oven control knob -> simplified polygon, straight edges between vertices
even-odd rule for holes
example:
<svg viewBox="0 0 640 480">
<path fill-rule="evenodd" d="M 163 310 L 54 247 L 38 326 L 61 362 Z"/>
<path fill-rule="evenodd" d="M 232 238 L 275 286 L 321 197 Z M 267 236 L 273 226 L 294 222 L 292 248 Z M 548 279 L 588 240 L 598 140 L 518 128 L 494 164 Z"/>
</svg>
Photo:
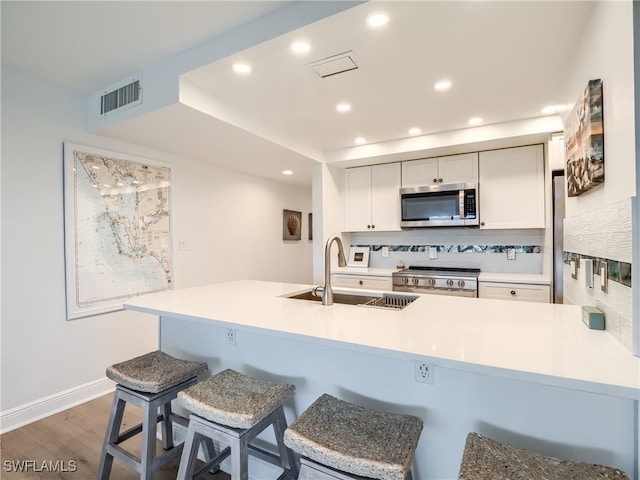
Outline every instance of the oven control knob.
<svg viewBox="0 0 640 480">
<path fill-rule="evenodd" d="M 459 287 L 463 287 L 465 286 L 465 282 L 463 280 L 459 280 L 457 283 L 457 284 Z"/>
<path fill-rule="evenodd" d="M 418 278 L 414 278 L 413 277 L 412 282 L 414 285 L 418 285 L 419 284 L 419 280 Z"/>
<path fill-rule="evenodd" d="M 434 286 L 436 284 L 436 280 L 434 279 L 430 279 L 429 278 L 428 283 L 430 286 Z"/>
<path fill-rule="evenodd" d="M 409 278 L 405 277 L 404 279 L 403 277 L 403 282 L 406 284 L 410 283 L 409 282 Z"/>
<path fill-rule="evenodd" d="M 454 285 L 454 281 L 450 279 L 446 281 L 447 286 L 452 286 Z"/>
</svg>

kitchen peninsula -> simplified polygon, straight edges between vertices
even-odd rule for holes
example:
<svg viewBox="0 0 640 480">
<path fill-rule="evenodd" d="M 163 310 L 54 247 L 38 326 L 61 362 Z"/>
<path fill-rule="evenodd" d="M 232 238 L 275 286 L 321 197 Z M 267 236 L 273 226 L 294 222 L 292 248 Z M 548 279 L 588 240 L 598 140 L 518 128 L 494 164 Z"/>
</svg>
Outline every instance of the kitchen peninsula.
<svg viewBox="0 0 640 480">
<path fill-rule="evenodd" d="M 581 322 L 580 307 L 423 295 L 401 311 L 337 304 L 327 307 L 315 302 L 285 297 L 310 289 L 311 285 L 249 281 L 239 281 L 151 294 L 130 300 L 124 308 L 160 316 L 160 349 L 176 355 L 207 361 L 212 371 L 230 368 L 269 379 L 292 382 L 298 389 L 287 416 L 290 422 L 321 394 L 326 392 L 362 405 L 421 416 L 426 424 L 416 455 L 415 472 L 420 480 L 456 478 L 467 432 L 477 431 L 523 447 L 564 458 L 607 464 L 624 470 L 632 478 L 638 477 L 638 406 L 640 402 L 640 359 L 633 356 L 607 332 L 590 330 Z M 416 361 L 430 365 L 432 384 L 415 381 Z"/>
</svg>

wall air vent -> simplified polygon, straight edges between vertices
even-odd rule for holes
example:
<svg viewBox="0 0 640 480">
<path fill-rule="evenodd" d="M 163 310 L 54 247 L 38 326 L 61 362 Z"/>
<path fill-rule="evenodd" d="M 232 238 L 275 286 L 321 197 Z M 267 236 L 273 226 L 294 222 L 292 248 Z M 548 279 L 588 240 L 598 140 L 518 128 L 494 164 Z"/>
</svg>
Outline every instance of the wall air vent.
<svg viewBox="0 0 640 480">
<path fill-rule="evenodd" d="M 99 116 L 103 117 L 111 113 L 132 107 L 142 103 L 142 76 L 139 74 L 128 78 L 109 87 L 100 92 L 99 111 Z"/>
<path fill-rule="evenodd" d="M 308 65 L 316 74 L 322 78 L 324 78 L 357 69 L 359 68 L 355 61 L 353 51 L 349 51 L 340 54 L 324 58 L 309 64 Z"/>
</svg>

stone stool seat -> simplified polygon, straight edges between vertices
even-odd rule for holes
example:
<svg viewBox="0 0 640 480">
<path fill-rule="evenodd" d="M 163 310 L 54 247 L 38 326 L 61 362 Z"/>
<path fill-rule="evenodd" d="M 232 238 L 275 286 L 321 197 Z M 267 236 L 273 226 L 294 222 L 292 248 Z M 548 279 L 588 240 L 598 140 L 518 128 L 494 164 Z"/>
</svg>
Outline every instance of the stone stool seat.
<svg viewBox="0 0 640 480">
<path fill-rule="evenodd" d="M 522 479 L 568 480 L 589 479 L 629 480 L 629 477 L 619 470 L 605 466 L 573 461 L 568 461 L 546 456 L 499 442 L 485 436 L 472 432 L 467 437 L 465 447 L 458 478 L 460 480 L 499 480 Z"/>
<path fill-rule="evenodd" d="M 358 479 L 362 477 L 384 480 L 403 480 L 412 478 L 411 469 L 414 454 L 424 424 L 420 418 L 410 415 L 386 413 L 373 410 L 338 399 L 327 394 L 322 394 L 285 432 L 285 444 L 293 450 L 301 455 L 300 479 Z"/>
<path fill-rule="evenodd" d="M 106 369 L 106 376 L 117 383 L 98 469 L 97 478 L 101 480 L 109 479 L 114 457 L 137 471 L 143 480 L 154 480 L 155 471 L 179 456 L 182 451 L 182 445 L 173 447 L 173 422 L 182 423 L 186 428 L 187 420 L 172 412 L 171 401 L 177 397 L 178 392 L 197 383 L 197 376 L 208 369 L 207 363 L 178 359 L 160 351 L 156 351 L 110 366 Z M 126 402 L 135 405 L 143 411 L 143 422 L 120 434 Z M 119 445 L 124 441 L 142 432 L 142 443 L 140 459 L 135 456 Z M 162 424 L 162 438 L 164 450 L 170 450 L 156 460 L 156 426 L 158 422 Z M 212 443 L 206 447 L 212 451 Z"/>
<path fill-rule="evenodd" d="M 230 369 L 227 369 L 183 391 L 178 394 L 178 403 L 191 411 L 184 452 L 180 464 L 177 479 L 182 480 L 196 478 L 202 473 L 218 467 L 225 458 L 231 457 L 231 480 L 246 480 L 248 476 L 248 455 L 252 454 L 261 459 L 284 469 L 279 479 L 294 479 L 297 471 L 292 454 L 285 446 L 283 440 L 284 431 L 287 427 L 283 404 L 294 395 L 296 388 L 292 385 L 272 382 L 247 376 Z M 205 439 L 210 439 L 228 446 L 213 458 L 207 458 L 205 466 L 196 472 L 196 461 L 200 442 Z M 251 444 L 254 438 L 270 426 L 273 426 L 279 455 L 277 455 Z"/>
</svg>

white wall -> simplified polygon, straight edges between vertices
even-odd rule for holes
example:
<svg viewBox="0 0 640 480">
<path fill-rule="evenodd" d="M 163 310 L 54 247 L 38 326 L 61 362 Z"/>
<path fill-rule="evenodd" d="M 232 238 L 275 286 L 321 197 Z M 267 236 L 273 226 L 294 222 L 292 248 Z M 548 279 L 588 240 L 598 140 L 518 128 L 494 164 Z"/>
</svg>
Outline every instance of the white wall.
<svg viewBox="0 0 640 480">
<path fill-rule="evenodd" d="M 631 262 L 631 242 L 625 243 L 625 251 L 620 252 L 611 232 L 618 232 L 623 229 L 630 234 L 631 208 L 625 209 L 625 217 L 620 220 L 618 225 L 607 226 L 596 220 L 602 211 L 606 211 L 619 203 L 629 206 L 636 191 L 635 154 L 633 32 L 633 6 L 631 2 L 599 2 L 595 5 L 581 42 L 576 47 L 574 59 L 564 83 L 560 97 L 576 101 L 589 80 L 601 78 L 603 82 L 603 105 L 605 160 L 605 180 L 603 184 L 577 197 L 567 198 L 565 208 L 565 250 L 589 256 Z M 594 293 L 594 289 L 587 289 L 583 283 L 573 281 L 565 274 L 565 303 L 596 305 L 606 313 L 607 330 L 619 339 L 624 346 L 631 350 L 632 326 L 631 314 L 632 304 L 631 288 L 616 284 L 609 294 Z M 613 295 L 614 291 L 620 291 L 620 295 Z"/>
<path fill-rule="evenodd" d="M 158 348 L 158 326 L 156 317 L 124 311 L 71 321 L 65 318 L 65 284 L 62 147 L 65 140 L 156 159 L 172 167 L 174 246 L 180 239 L 189 243 L 189 251 L 174 250 L 175 287 L 180 288 L 230 279 L 245 278 L 312 283 L 312 245 L 307 239 L 307 215 L 311 208 L 311 191 L 231 171 L 88 134 L 85 126 L 86 96 L 3 68 L 2 73 L 2 228 L 1 393 L 0 414 L 103 378 L 106 365 Z M 282 242 L 282 208 L 303 212 L 303 241 Z"/>
<path fill-rule="evenodd" d="M 605 1 L 596 3 L 580 44 L 576 46 L 573 62 L 568 70 L 571 74 L 565 78 L 559 97 L 575 103 L 589 80 L 601 78 L 603 82 L 603 109 L 605 145 L 605 183 L 577 197 L 568 198 L 566 204 L 566 213 L 567 217 L 612 203 L 635 195 L 635 153 L 633 49 L 633 30 L 632 1 L 610 2 Z"/>
</svg>

